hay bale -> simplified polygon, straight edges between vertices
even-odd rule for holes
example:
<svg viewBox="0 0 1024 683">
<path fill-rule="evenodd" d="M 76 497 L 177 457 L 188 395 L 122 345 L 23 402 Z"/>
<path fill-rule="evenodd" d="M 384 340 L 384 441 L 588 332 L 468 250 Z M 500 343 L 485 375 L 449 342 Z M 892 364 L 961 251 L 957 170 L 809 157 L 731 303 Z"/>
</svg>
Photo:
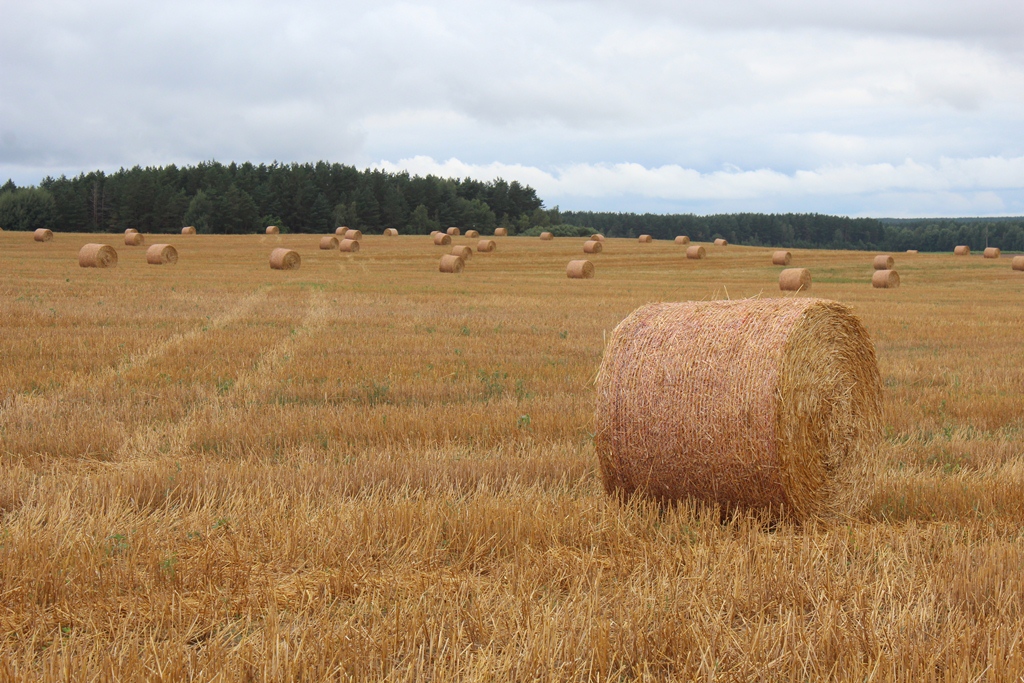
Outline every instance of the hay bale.
<svg viewBox="0 0 1024 683">
<path fill-rule="evenodd" d="M 432 239 L 435 235 L 440 234 L 441 234 L 440 231 L 436 230 L 432 231 L 431 231 L 430 235 Z"/>
<path fill-rule="evenodd" d="M 772 256 L 772 265 L 787 266 L 791 263 L 792 257 L 790 251 L 780 250 L 774 252 Z"/>
<path fill-rule="evenodd" d="M 386 236 L 398 236 L 399 233 L 398 233 L 397 229 L 392 228 L 388 228 L 383 231 L 383 235 Z"/>
<path fill-rule="evenodd" d="M 689 499 L 730 509 L 766 510 L 772 517 L 802 520 L 826 513 L 834 507 L 856 461 L 871 448 L 879 432 L 880 382 L 873 346 L 862 323 L 842 304 L 803 297 L 649 304 L 636 310 L 617 326 L 609 339 L 597 378 L 595 447 L 605 490 L 626 497 L 635 493 L 663 501 Z"/>
<path fill-rule="evenodd" d="M 195 226 L 188 226 L 182 228 L 181 233 L 183 235 L 195 235 L 197 234 Z"/>
<path fill-rule="evenodd" d="M 728 241 L 722 238 L 718 238 L 714 240 L 714 245 L 719 246 L 726 246 L 728 245 Z"/>
<path fill-rule="evenodd" d="M 605 241 L 605 237 L 603 234 L 599 233 L 594 233 L 588 240 L 601 242 Z"/>
<path fill-rule="evenodd" d="M 157 265 L 167 264 L 172 265 L 178 262 L 178 254 L 175 248 L 168 244 L 154 244 L 147 249 L 146 258 L 148 264 Z"/>
<path fill-rule="evenodd" d="M 443 273 L 459 273 L 463 271 L 465 263 L 465 260 L 460 256 L 452 254 L 443 255 L 439 264 L 439 271 Z"/>
<path fill-rule="evenodd" d="M 451 254 L 453 255 L 460 256 L 464 260 L 468 260 L 472 255 L 472 251 L 471 247 L 464 245 L 457 245 L 452 248 Z"/>
<path fill-rule="evenodd" d="M 496 247 L 496 243 L 495 240 L 489 239 L 484 239 L 479 241 L 477 247 L 477 251 L 487 253 L 495 251 Z"/>
<path fill-rule="evenodd" d="M 357 253 L 360 251 L 360 244 L 358 240 L 346 238 L 340 242 L 338 248 L 340 252 Z"/>
<path fill-rule="evenodd" d="M 268 235 L 280 235 L 280 230 L 278 226 L 268 226 L 264 232 Z"/>
<path fill-rule="evenodd" d="M 812 281 L 811 275 L 809 270 L 805 268 L 789 268 L 782 271 L 779 278 L 779 286 L 781 291 L 806 291 L 810 289 Z"/>
<path fill-rule="evenodd" d="M 350 240 L 357 241 L 362 239 L 364 234 L 359 230 L 354 229 L 350 229 L 345 232 L 344 237 L 345 240 Z"/>
<path fill-rule="evenodd" d="M 137 232 L 127 232 L 124 237 L 124 241 L 125 245 L 130 246 L 142 246 L 144 243 L 144 236 Z"/>
<path fill-rule="evenodd" d="M 439 246 L 445 246 L 451 244 L 451 237 L 445 233 L 438 232 L 433 235 L 433 241 L 434 245 Z"/>
<path fill-rule="evenodd" d="M 997 247 L 986 247 L 983 253 L 983 258 L 990 259 L 996 259 L 1000 258 L 1001 254 L 1001 249 Z"/>
<path fill-rule="evenodd" d="M 91 243 L 85 245 L 80 249 L 78 257 L 80 267 L 105 268 L 116 266 L 118 258 L 115 249 L 108 245 Z"/>
<path fill-rule="evenodd" d="M 337 237 L 332 235 L 322 236 L 319 243 L 319 249 L 324 250 L 335 250 L 339 248 L 339 241 Z"/>
<path fill-rule="evenodd" d="M 474 239 L 478 239 L 480 235 L 478 231 L 470 229 L 466 231 L 464 236 L 468 238 Z"/>
<path fill-rule="evenodd" d="M 53 240 L 53 232 L 48 229 L 44 229 L 40 228 L 35 230 L 33 236 L 34 241 L 41 242 L 47 242 Z"/>
<path fill-rule="evenodd" d="M 139 232 L 138 230 L 133 228 L 130 228 L 125 230 L 124 234 L 126 235 Z"/>
<path fill-rule="evenodd" d="M 910 249 L 906 251 L 906 254 L 911 255 L 916 255 L 920 252 L 919 251 L 915 249 Z"/>
<path fill-rule="evenodd" d="M 588 260 L 573 260 L 568 263 L 566 271 L 567 277 L 571 279 L 589 279 L 594 277 L 594 265 Z"/>
<path fill-rule="evenodd" d="M 964 256 L 970 254 L 970 247 L 966 245 L 957 245 L 954 250 L 954 255 Z"/>
<path fill-rule="evenodd" d="M 643 234 L 639 236 L 638 241 L 640 243 L 651 243 L 652 239 L 651 235 L 647 234 Z"/>
<path fill-rule="evenodd" d="M 584 253 L 591 254 L 600 253 L 603 251 L 603 247 L 602 242 L 594 240 L 589 240 L 583 244 L 583 249 Z"/>
<path fill-rule="evenodd" d="M 343 237 L 348 232 L 349 228 L 346 226 L 340 226 L 335 229 L 335 235 Z"/>
<path fill-rule="evenodd" d="M 872 280 L 872 286 L 875 288 L 898 288 L 900 285 L 900 278 L 896 270 L 886 269 L 884 270 L 877 270 L 873 273 Z"/>
<path fill-rule="evenodd" d="M 1024 255 L 1013 257 L 1011 264 L 1012 270 L 1019 271 L 1024 271 Z"/>
<path fill-rule="evenodd" d="M 875 271 L 890 270 L 894 267 L 894 260 L 892 256 L 888 255 L 878 255 L 874 257 L 873 263 L 873 267 Z"/>
<path fill-rule="evenodd" d="M 682 235 L 680 236 L 676 236 L 673 243 L 680 245 L 688 245 L 690 242 L 690 237 Z"/>
<path fill-rule="evenodd" d="M 499 227 L 494 230 L 494 236 L 507 236 L 508 232 L 507 228 L 503 228 Z"/>
<path fill-rule="evenodd" d="M 687 248 L 686 255 L 687 259 L 704 259 L 706 256 L 706 251 L 704 247 L 699 245 L 692 245 Z"/>
<path fill-rule="evenodd" d="M 272 251 L 270 257 L 270 268 L 280 270 L 289 270 L 298 269 L 301 263 L 301 259 L 299 254 L 293 250 L 282 248 L 277 248 Z"/>
<path fill-rule="evenodd" d="M 446 232 L 448 235 L 453 236 L 458 236 L 462 233 L 458 227 L 449 227 Z"/>
<path fill-rule="evenodd" d="M 549 241 L 554 239 L 554 237 L 553 233 L 549 232 L 542 232 L 539 237 L 540 239 L 545 241 Z"/>
</svg>

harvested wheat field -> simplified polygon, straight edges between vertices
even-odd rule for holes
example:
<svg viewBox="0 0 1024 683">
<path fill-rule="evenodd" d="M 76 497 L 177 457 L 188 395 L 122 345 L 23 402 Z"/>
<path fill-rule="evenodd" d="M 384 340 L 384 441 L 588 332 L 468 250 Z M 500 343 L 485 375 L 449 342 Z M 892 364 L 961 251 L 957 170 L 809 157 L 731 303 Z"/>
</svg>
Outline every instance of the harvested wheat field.
<svg viewBox="0 0 1024 683">
<path fill-rule="evenodd" d="M 566 262 L 579 256 L 579 241 L 511 237 L 457 278 L 437 271 L 439 255 L 422 236 L 366 236 L 358 259 L 319 250 L 309 235 L 204 236 L 180 242 L 174 268 L 152 268 L 140 252 L 125 252 L 115 269 L 79 268 L 78 253 L 85 243 L 114 243 L 121 236 L 64 234 L 41 250 L 28 233 L 0 232 L 0 339 L 0 680 L 691 680 L 1018 680 L 1024 673 L 1024 490 L 1024 283 L 1019 272 L 983 259 L 924 253 L 899 264 L 905 286 L 882 293 L 868 286 L 871 252 L 792 250 L 796 262 L 814 272 L 813 298 L 840 302 L 863 324 L 876 353 L 881 395 L 878 442 L 851 466 L 839 509 L 802 523 L 751 512 L 606 494 L 595 450 L 596 378 L 606 340 L 626 317 L 647 303 L 806 296 L 779 292 L 770 249 L 732 245 L 708 259 L 690 260 L 673 242 L 607 238 L 598 278 L 583 282 L 566 278 Z M 676 438 L 680 425 L 671 407 L 638 418 L 663 439 Z M 266 267 L 271 247 L 300 253 L 302 269 L 277 272 Z M 733 427 L 724 420 L 705 424 L 712 432 Z"/>
</svg>

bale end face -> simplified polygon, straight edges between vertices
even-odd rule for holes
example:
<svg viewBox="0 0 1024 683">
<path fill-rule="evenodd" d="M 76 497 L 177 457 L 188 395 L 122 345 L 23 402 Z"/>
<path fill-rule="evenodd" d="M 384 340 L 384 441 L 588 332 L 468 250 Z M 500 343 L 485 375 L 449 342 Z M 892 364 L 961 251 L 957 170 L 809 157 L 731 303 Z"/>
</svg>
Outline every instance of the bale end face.
<svg viewBox="0 0 1024 683">
<path fill-rule="evenodd" d="M 324 250 L 333 250 L 338 249 L 340 242 L 336 236 L 327 235 L 320 238 L 319 249 Z"/>
<path fill-rule="evenodd" d="M 983 257 L 989 259 L 995 259 L 1000 258 L 1001 254 L 1001 249 L 997 247 L 987 247 L 983 253 Z"/>
<path fill-rule="evenodd" d="M 460 256 L 449 254 L 442 256 L 442 257 L 439 263 L 439 272 L 446 273 L 460 273 L 464 270 L 465 260 Z"/>
<path fill-rule="evenodd" d="M 115 250 L 109 245 L 89 243 L 83 246 L 80 250 L 78 258 L 80 267 L 103 268 L 107 268 L 116 266 L 118 258 Z"/>
<path fill-rule="evenodd" d="M 1019 271 L 1024 271 L 1024 256 L 1015 256 L 1012 260 L 1011 264 L 1012 270 Z"/>
<path fill-rule="evenodd" d="M 966 245 L 959 245 L 954 248 L 954 255 L 965 256 L 970 254 L 970 247 Z"/>
<path fill-rule="evenodd" d="M 697 260 L 706 258 L 706 251 L 704 247 L 699 245 L 693 245 L 688 248 L 686 254 L 687 259 L 692 259 Z"/>
<path fill-rule="evenodd" d="M 340 252 L 357 253 L 360 251 L 360 244 L 358 240 L 346 238 L 340 242 L 338 248 Z"/>
<path fill-rule="evenodd" d="M 449 227 L 445 233 L 451 236 L 458 236 L 461 234 L 461 230 L 457 227 Z"/>
<path fill-rule="evenodd" d="M 178 254 L 175 248 L 168 244 L 154 244 L 147 249 L 146 258 L 148 264 L 155 265 L 161 265 L 165 264 L 172 265 L 178 262 Z"/>
<path fill-rule="evenodd" d="M 573 260 L 568 263 L 566 273 L 568 278 L 573 279 L 589 279 L 594 277 L 594 265 L 588 260 Z"/>
<path fill-rule="evenodd" d="M 779 286 L 781 291 L 806 291 L 810 289 L 812 282 L 811 274 L 809 270 L 805 268 L 791 268 L 781 271 L 779 279 Z"/>
<path fill-rule="evenodd" d="M 300 255 L 295 251 L 284 248 L 279 248 L 272 251 L 270 257 L 270 268 L 278 270 L 290 270 L 299 269 L 301 262 Z"/>
<path fill-rule="evenodd" d="M 270 235 L 280 235 L 280 230 L 278 226 L 268 226 L 265 231 L 265 234 Z"/>
<path fill-rule="evenodd" d="M 469 246 L 465 245 L 457 245 L 452 248 L 451 254 L 461 257 L 464 260 L 468 260 L 472 255 L 472 250 Z"/>
<path fill-rule="evenodd" d="M 729 245 L 727 240 L 722 238 L 719 238 L 714 240 L 714 244 L 717 246 L 725 246 Z"/>
<path fill-rule="evenodd" d="M 487 253 L 495 251 L 496 247 L 496 242 L 491 239 L 484 239 L 479 242 L 477 246 L 477 251 L 480 252 Z"/>
<path fill-rule="evenodd" d="M 583 248 L 584 253 L 591 254 L 600 253 L 603 251 L 603 247 L 602 242 L 594 240 L 590 240 L 584 243 Z"/>
<path fill-rule="evenodd" d="M 494 231 L 494 236 L 507 236 L 508 232 L 507 228 L 496 228 Z"/>
<path fill-rule="evenodd" d="M 891 270 L 894 265 L 894 260 L 892 256 L 888 255 L 877 255 L 873 261 L 873 266 L 874 270 Z"/>
<path fill-rule="evenodd" d="M 790 251 L 774 251 L 772 258 L 772 265 L 786 266 L 790 265 L 792 258 Z"/>
<path fill-rule="evenodd" d="M 41 242 L 47 242 L 53 240 L 53 232 L 48 229 L 44 229 L 40 228 L 35 230 L 33 236 L 34 241 Z"/>
<path fill-rule="evenodd" d="M 678 236 L 674 238 L 674 243 L 680 245 L 688 245 L 690 242 L 690 238 L 687 236 Z"/>
<path fill-rule="evenodd" d="M 451 237 L 445 233 L 438 232 L 433 235 L 433 241 L 434 245 L 439 246 L 445 246 L 451 244 Z"/>
<path fill-rule="evenodd" d="M 894 270 L 889 269 L 887 270 L 879 270 L 875 271 L 872 277 L 872 286 L 875 288 L 883 288 L 888 289 L 900 287 L 900 278 L 898 272 Z"/>
<path fill-rule="evenodd" d="M 542 232 L 539 237 L 540 239 L 545 241 L 549 241 L 554 239 L 554 237 L 553 233 L 549 232 Z"/>
</svg>

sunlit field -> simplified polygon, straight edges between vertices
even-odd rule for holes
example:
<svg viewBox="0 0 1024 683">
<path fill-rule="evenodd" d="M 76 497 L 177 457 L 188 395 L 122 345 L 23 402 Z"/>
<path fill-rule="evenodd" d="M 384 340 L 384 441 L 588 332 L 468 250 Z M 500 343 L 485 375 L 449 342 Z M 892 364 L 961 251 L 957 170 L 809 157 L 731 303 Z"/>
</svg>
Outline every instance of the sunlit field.
<svg viewBox="0 0 1024 683">
<path fill-rule="evenodd" d="M 895 254 L 901 289 L 872 289 L 872 253 L 793 250 L 793 265 L 812 269 L 812 296 L 845 301 L 864 322 L 876 346 L 884 388 L 884 435 L 843 515 L 800 527 L 742 514 L 722 522 L 717 511 L 612 499 L 600 485 L 593 448 L 593 383 L 606 337 L 627 313 L 650 301 L 781 296 L 770 249 L 707 245 L 707 260 L 688 261 L 680 245 L 607 239 L 593 280 L 567 280 L 565 263 L 582 255 L 582 239 L 499 238 L 495 253 L 473 255 L 460 275 L 438 273 L 439 248 L 426 236 L 365 237 L 358 255 L 317 250 L 318 235 L 159 237 L 180 251 L 176 266 L 147 266 L 144 247 L 124 247 L 122 236 L 57 234 L 51 243 L 34 243 L 29 233 L 2 232 L 0 250 L 0 680 L 619 680 L 1019 680 L 1024 674 L 1024 272 L 1012 272 L 1009 259 Z M 79 268 L 77 250 L 91 240 L 114 245 L 120 262 L 110 270 Z M 299 271 L 272 271 L 267 258 L 276 245 L 301 252 Z"/>
</svg>

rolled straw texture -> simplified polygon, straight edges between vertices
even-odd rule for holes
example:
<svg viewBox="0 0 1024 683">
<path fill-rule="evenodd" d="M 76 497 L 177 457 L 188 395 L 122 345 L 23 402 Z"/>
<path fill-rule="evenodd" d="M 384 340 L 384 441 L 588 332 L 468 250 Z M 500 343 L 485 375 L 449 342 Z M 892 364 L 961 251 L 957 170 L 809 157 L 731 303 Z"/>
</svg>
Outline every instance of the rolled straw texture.
<svg viewBox="0 0 1024 683">
<path fill-rule="evenodd" d="M 440 246 L 451 245 L 451 238 L 448 234 L 439 232 L 433 235 L 433 241 L 434 245 Z"/>
<path fill-rule="evenodd" d="M 472 250 L 470 246 L 464 245 L 457 245 L 452 248 L 451 254 L 461 257 L 464 260 L 468 260 L 472 255 Z"/>
<path fill-rule="evenodd" d="M 183 235 L 195 235 L 197 234 L 195 226 L 188 226 L 182 228 L 181 233 Z"/>
<path fill-rule="evenodd" d="M 1012 270 L 1019 271 L 1024 271 L 1024 256 L 1015 256 L 1012 260 L 1011 264 Z"/>
<path fill-rule="evenodd" d="M 872 286 L 875 288 L 898 288 L 900 285 L 900 278 L 898 272 L 894 270 L 888 269 L 886 270 L 879 270 L 875 271 L 872 277 Z"/>
<path fill-rule="evenodd" d="M 767 510 L 771 516 L 801 520 L 829 512 L 836 505 L 853 465 L 873 443 L 879 428 L 880 381 L 873 346 L 862 323 L 841 303 L 806 298 L 794 298 L 647 304 L 633 312 L 611 334 L 597 378 L 595 446 L 605 490 L 624 496 L 640 494 L 664 501 L 688 499 L 724 507 Z"/>
<path fill-rule="evenodd" d="M 40 228 L 35 230 L 33 236 L 34 241 L 41 242 L 47 242 L 53 239 L 53 232 L 48 229 L 44 229 Z"/>
<path fill-rule="evenodd" d="M 874 270 L 891 270 L 894 265 L 894 260 L 892 256 L 888 255 L 878 255 L 874 257 L 873 264 Z"/>
<path fill-rule="evenodd" d="M 652 239 L 651 235 L 645 234 L 643 234 L 639 236 L 638 241 L 640 243 L 651 243 Z"/>
<path fill-rule="evenodd" d="M 345 232 L 344 237 L 347 240 L 353 240 L 357 241 L 362 239 L 364 234 L 359 230 L 354 229 L 350 229 Z"/>
<path fill-rule="evenodd" d="M 792 257 L 791 253 L 788 251 L 775 251 L 772 256 L 772 265 L 787 266 L 791 263 Z"/>
<path fill-rule="evenodd" d="M 476 230 L 467 230 L 465 233 L 465 237 L 475 239 L 479 238 L 479 232 Z"/>
<path fill-rule="evenodd" d="M 358 240 L 346 238 L 340 242 L 338 247 L 339 251 L 343 252 L 356 253 L 360 251 L 360 244 Z"/>
<path fill-rule="evenodd" d="M 1001 249 L 997 247 L 989 247 L 984 250 L 983 255 L 984 258 L 993 259 L 1000 258 L 1001 254 Z"/>
<path fill-rule="evenodd" d="M 782 271 L 779 278 L 779 286 L 781 291 L 805 291 L 810 289 L 812 280 L 811 275 L 809 270 L 805 268 L 789 268 Z"/>
<path fill-rule="evenodd" d="M 280 234 L 280 230 L 278 226 L 268 226 L 264 232 L 268 235 L 276 235 Z"/>
<path fill-rule="evenodd" d="M 147 263 L 152 265 L 173 264 L 177 263 L 178 259 L 178 254 L 175 248 L 168 244 L 153 244 L 147 249 L 146 256 Z"/>
<path fill-rule="evenodd" d="M 714 240 L 714 244 L 717 246 L 726 246 L 728 245 L 728 241 L 722 238 L 719 238 Z"/>
<path fill-rule="evenodd" d="M 911 249 L 906 251 L 906 254 L 911 255 L 916 255 L 920 252 L 919 251 L 915 249 Z"/>
<path fill-rule="evenodd" d="M 603 251 L 603 247 L 602 242 L 594 240 L 589 240 L 583 244 L 583 249 L 584 253 L 592 254 L 595 253 L 600 253 Z"/>
<path fill-rule="evenodd" d="M 540 239 L 545 241 L 549 241 L 554 239 L 554 237 L 553 233 L 549 232 L 542 232 L 539 237 Z"/>
<path fill-rule="evenodd" d="M 507 228 L 496 228 L 494 231 L 494 236 L 507 236 L 508 232 Z"/>
<path fill-rule="evenodd" d="M 288 270 L 299 269 L 301 262 L 300 255 L 295 251 L 284 248 L 277 248 L 272 251 L 270 257 L 270 268 L 280 270 Z"/>
<path fill-rule="evenodd" d="M 687 249 L 686 256 L 689 259 L 704 259 L 706 256 L 706 251 L 704 247 L 699 245 L 692 245 Z"/>
<path fill-rule="evenodd" d="M 495 251 L 496 247 L 496 242 L 491 239 L 483 239 L 478 242 L 477 249 L 478 252 L 491 252 Z"/>
<path fill-rule="evenodd" d="M 690 238 L 687 236 L 676 236 L 674 240 L 674 244 L 684 245 L 688 245 L 690 242 Z"/>
<path fill-rule="evenodd" d="M 339 248 L 339 241 L 337 237 L 332 235 L 322 236 L 319 243 L 319 249 L 324 250 L 334 250 Z"/>
<path fill-rule="evenodd" d="M 344 237 L 344 235 L 348 232 L 349 228 L 345 226 L 338 226 L 335 231 L 335 235 Z"/>
<path fill-rule="evenodd" d="M 398 233 L 397 229 L 392 228 L 388 228 L 383 231 L 383 235 L 386 236 L 398 236 L 399 233 Z"/>
<path fill-rule="evenodd" d="M 594 265 L 588 260 L 573 260 L 568 263 L 566 272 L 569 279 L 588 279 L 594 277 Z"/>
<path fill-rule="evenodd" d="M 80 250 L 78 258 L 80 267 L 106 268 L 116 266 L 118 258 L 115 249 L 109 245 L 89 243 L 83 246 Z"/>
<path fill-rule="evenodd" d="M 458 227 L 449 227 L 446 232 L 448 235 L 453 236 L 458 236 L 462 233 Z"/>
<path fill-rule="evenodd" d="M 451 254 L 443 255 L 439 264 L 439 271 L 443 273 L 459 273 L 463 271 L 465 263 L 465 260 L 459 256 Z"/>
<path fill-rule="evenodd" d="M 959 245 L 954 248 L 954 255 L 970 255 L 970 247 L 966 245 Z"/>
<path fill-rule="evenodd" d="M 594 241 L 602 242 L 606 240 L 604 235 L 599 233 L 596 233 L 590 237 L 589 240 Z"/>
</svg>

